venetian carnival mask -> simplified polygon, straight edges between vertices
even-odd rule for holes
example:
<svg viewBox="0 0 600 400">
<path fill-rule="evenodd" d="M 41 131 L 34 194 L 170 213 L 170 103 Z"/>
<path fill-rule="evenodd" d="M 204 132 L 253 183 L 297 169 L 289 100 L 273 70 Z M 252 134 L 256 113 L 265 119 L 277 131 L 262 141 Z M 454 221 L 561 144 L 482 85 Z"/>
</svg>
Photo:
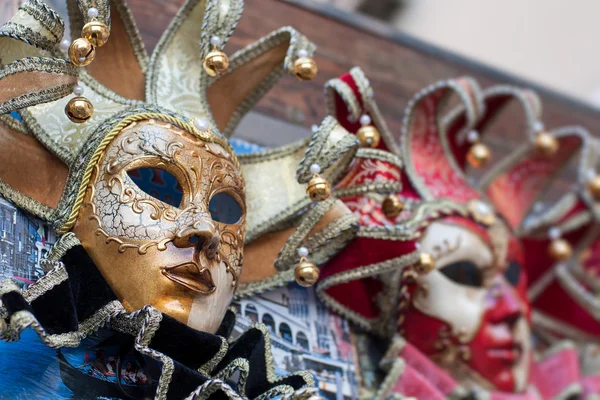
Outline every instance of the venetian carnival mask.
<svg viewBox="0 0 600 400">
<path fill-rule="evenodd" d="M 241 271 L 245 220 L 243 179 L 232 155 L 219 144 L 206 142 L 178 127 L 160 121 L 149 120 L 131 123 L 113 139 L 96 166 L 86 192 L 82 209 L 73 230 L 127 310 L 132 311 L 149 304 L 195 329 L 215 333 L 221 320 L 205 315 L 209 309 L 216 316 L 223 315 L 231 300 Z M 160 190 L 164 193 L 164 184 L 153 189 L 151 179 L 143 180 L 145 174 L 154 177 L 156 173 L 161 180 L 169 179 L 173 194 L 161 197 Z"/>
<path fill-rule="evenodd" d="M 420 250 L 434 258 L 436 266 L 430 272 L 416 275 L 414 283 L 406 283 L 412 293 L 410 302 L 402 314 L 403 321 L 400 327 L 406 339 L 445 368 L 461 381 L 507 392 L 522 391 L 527 387 L 531 352 L 525 278 L 520 268 L 521 262 L 517 254 L 513 254 L 513 259 L 498 259 L 492 235 L 503 236 L 495 241 L 506 242 L 508 232 L 500 229 L 492 233 L 478 226 L 472 221 L 460 218 L 447 218 L 430 223 L 420 241 Z"/>
<path fill-rule="evenodd" d="M 387 337 L 395 330 L 409 343 L 449 373 L 464 386 L 483 388 L 491 391 L 522 392 L 528 386 L 531 360 L 529 306 L 525 292 L 526 282 L 520 245 L 506 223 L 466 180 L 454 157 L 452 144 L 457 135 L 465 135 L 474 125 L 482 109 L 477 85 L 470 78 L 440 82 L 420 92 L 410 103 L 405 115 L 401 141 L 394 138 L 385 125 L 373 100 L 372 90 L 362 71 L 355 67 L 350 73 L 328 83 L 329 104 L 346 129 L 357 134 L 363 146 L 338 189 L 344 193 L 343 200 L 359 218 L 361 229 L 353 243 L 327 266 L 318 288 L 320 296 L 331 306 L 361 325 Z M 445 129 L 441 121 L 442 106 L 453 93 L 466 105 L 467 110 L 459 128 Z"/>
<path fill-rule="evenodd" d="M 241 2 L 237 2 L 204 26 L 195 22 L 203 19 L 206 2 L 190 5 L 186 22 L 177 28 L 193 30 L 183 33 L 174 28 L 166 36 L 162 54 L 154 58 L 151 67 L 140 55 L 141 39 L 124 28 L 133 23 L 127 10 L 113 7 L 113 20 L 109 18 L 107 6 L 73 22 L 72 32 L 79 32 L 77 24 L 88 22 L 101 31 L 86 36 L 86 27 L 68 49 L 69 62 L 49 55 L 59 54 L 64 25 L 53 13 L 39 43 L 21 36 L 20 32 L 38 29 L 36 2 L 24 5 L 7 29 L 13 33 L 0 37 L 0 55 L 11 79 L 0 80 L 12 96 L 0 103 L 3 114 L 19 108 L 25 123 L 18 127 L 2 127 L 2 194 L 27 210 L 51 223 L 59 234 L 74 233 L 126 311 L 131 312 L 148 305 L 200 331 L 216 332 L 236 289 L 241 271 L 246 214 L 244 182 L 238 161 L 227 141 L 196 103 L 183 105 L 165 95 L 179 80 L 180 73 L 190 75 L 189 88 L 206 87 L 209 77 L 202 67 L 203 56 L 225 45 L 210 38 L 228 37 L 241 13 Z M 188 55 L 170 41 L 185 40 L 202 49 L 198 62 L 185 71 L 171 67 L 170 58 Z M 95 50 L 78 57 L 73 55 L 89 45 Z M 110 41 L 97 35 L 107 32 L 111 25 Z M 114 65 L 122 65 L 127 71 L 116 71 Z M 19 86 L 21 94 L 7 89 Z M 146 81 L 145 70 L 154 72 Z M 76 67 L 89 65 L 86 72 Z M 195 99 L 204 93 L 187 95 Z M 33 61 L 21 56 L 37 56 Z"/>
</svg>

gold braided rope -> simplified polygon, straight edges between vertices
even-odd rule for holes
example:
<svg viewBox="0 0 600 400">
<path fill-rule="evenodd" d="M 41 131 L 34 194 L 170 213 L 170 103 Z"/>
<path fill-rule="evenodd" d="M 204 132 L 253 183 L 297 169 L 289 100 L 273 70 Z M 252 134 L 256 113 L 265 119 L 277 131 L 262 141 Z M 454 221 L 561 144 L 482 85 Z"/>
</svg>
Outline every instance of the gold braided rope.
<svg viewBox="0 0 600 400">
<path fill-rule="evenodd" d="M 202 140 L 206 142 L 218 144 L 227 150 L 232 157 L 237 168 L 240 168 L 240 164 L 230 144 L 226 140 L 215 135 L 208 130 L 202 131 L 196 128 L 193 124 L 168 115 L 157 113 L 140 113 L 126 118 L 119 122 L 103 139 L 95 151 L 86 168 L 79 186 L 79 190 L 69 217 L 65 223 L 58 231 L 59 235 L 65 234 L 70 230 L 77 220 L 78 214 L 84 199 L 87 186 L 91 178 L 94 166 L 97 164 L 105 149 L 114 138 L 118 134 L 131 123 L 139 121 L 152 119 L 170 123 L 192 134 Z"/>
</svg>

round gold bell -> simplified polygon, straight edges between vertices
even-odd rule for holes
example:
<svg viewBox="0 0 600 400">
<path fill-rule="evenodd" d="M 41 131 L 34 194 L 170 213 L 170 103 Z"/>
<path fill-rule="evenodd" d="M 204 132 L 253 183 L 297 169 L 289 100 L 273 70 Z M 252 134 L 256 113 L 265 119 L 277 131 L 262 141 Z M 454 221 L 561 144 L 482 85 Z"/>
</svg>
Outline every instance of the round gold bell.
<svg viewBox="0 0 600 400">
<path fill-rule="evenodd" d="M 311 200 L 318 202 L 326 200 L 330 197 L 331 193 L 331 186 L 327 179 L 323 178 L 319 175 L 315 175 L 309 182 L 306 190 L 307 194 Z"/>
<path fill-rule="evenodd" d="M 110 35 L 110 30 L 104 23 L 94 20 L 85 24 L 81 32 L 82 37 L 86 39 L 94 46 L 100 47 L 104 45 L 107 41 Z"/>
<path fill-rule="evenodd" d="M 87 98 L 83 97 L 75 97 L 67 103 L 65 108 L 65 112 L 68 117 L 72 122 L 77 123 L 83 123 L 87 121 L 93 115 L 94 109 L 93 105 Z"/>
<path fill-rule="evenodd" d="M 401 213 L 404 208 L 404 204 L 400 198 L 396 195 L 390 194 L 384 200 L 382 204 L 382 210 L 384 214 L 387 218 L 393 219 L 397 217 Z"/>
<path fill-rule="evenodd" d="M 485 144 L 481 143 L 476 143 L 470 147 L 467 156 L 467 160 L 472 167 L 476 168 L 480 168 L 486 166 L 490 162 L 491 158 L 491 152 L 489 148 Z"/>
<path fill-rule="evenodd" d="M 305 287 L 309 287 L 315 284 L 318 280 L 320 271 L 318 267 L 314 264 L 310 262 L 305 259 L 301 259 L 299 263 L 295 267 L 294 273 L 296 282 L 301 286 Z"/>
<path fill-rule="evenodd" d="M 549 133 L 544 131 L 537 134 L 535 140 L 535 145 L 537 152 L 541 155 L 546 156 L 550 156 L 556 153 L 559 147 L 559 143 L 556 138 Z"/>
<path fill-rule="evenodd" d="M 378 147 L 380 140 L 380 134 L 378 130 L 372 125 L 367 125 L 360 128 L 357 133 L 357 137 L 360 141 L 361 147 L 374 148 Z"/>
<path fill-rule="evenodd" d="M 72 64 L 78 67 L 88 66 L 95 58 L 95 49 L 91 42 L 84 38 L 78 38 L 71 43 L 68 50 L 68 55 L 70 60 Z"/>
<path fill-rule="evenodd" d="M 435 267 L 435 259 L 428 253 L 422 252 L 419 257 L 419 261 L 416 267 L 416 271 L 420 274 L 426 274 L 432 271 Z"/>
<path fill-rule="evenodd" d="M 295 61 L 294 66 L 294 75 L 300 80 L 304 81 L 311 80 L 317 75 L 318 69 L 316 62 L 312 58 L 308 57 L 300 57 Z"/>
<path fill-rule="evenodd" d="M 204 59 L 203 66 L 204 70 L 211 76 L 216 76 L 226 72 L 229 67 L 229 57 L 223 52 L 218 50 L 210 51 Z"/>
<path fill-rule="evenodd" d="M 551 241 L 548 251 L 550 256 L 557 261 L 564 261 L 570 258 L 572 254 L 572 250 L 571 246 L 567 240 L 559 238 Z"/>
<path fill-rule="evenodd" d="M 596 175 L 588 181 L 587 186 L 588 189 L 594 200 L 599 201 L 600 201 L 600 175 Z"/>
</svg>

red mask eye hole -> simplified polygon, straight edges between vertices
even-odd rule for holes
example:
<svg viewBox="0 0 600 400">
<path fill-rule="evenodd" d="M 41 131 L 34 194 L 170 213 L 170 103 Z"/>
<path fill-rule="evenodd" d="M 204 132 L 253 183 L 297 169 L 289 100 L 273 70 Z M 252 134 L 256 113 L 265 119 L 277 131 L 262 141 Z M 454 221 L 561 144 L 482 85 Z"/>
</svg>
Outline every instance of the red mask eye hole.
<svg viewBox="0 0 600 400">
<path fill-rule="evenodd" d="M 454 282 L 467 286 L 474 287 L 483 287 L 483 277 L 481 269 L 474 263 L 470 261 L 459 261 L 440 268 L 439 271 Z"/>
<path fill-rule="evenodd" d="M 521 273 L 521 266 L 518 262 L 514 261 L 511 261 L 506 269 L 505 273 L 504 274 L 506 280 L 513 286 L 517 286 L 519 282 Z"/>
</svg>

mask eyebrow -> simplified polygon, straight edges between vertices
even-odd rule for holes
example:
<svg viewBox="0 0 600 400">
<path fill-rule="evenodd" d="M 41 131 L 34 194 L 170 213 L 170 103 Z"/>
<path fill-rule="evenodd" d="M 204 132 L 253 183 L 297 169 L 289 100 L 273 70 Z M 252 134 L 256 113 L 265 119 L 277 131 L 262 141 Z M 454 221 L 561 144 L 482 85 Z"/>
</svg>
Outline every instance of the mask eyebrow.
<svg viewBox="0 0 600 400">
<path fill-rule="evenodd" d="M 452 244 L 450 239 L 447 238 L 443 239 L 442 244 L 433 246 L 432 251 L 432 256 L 436 261 L 455 252 L 460 248 L 462 240 L 462 235 L 457 235 L 456 239 L 454 244 Z"/>
</svg>

